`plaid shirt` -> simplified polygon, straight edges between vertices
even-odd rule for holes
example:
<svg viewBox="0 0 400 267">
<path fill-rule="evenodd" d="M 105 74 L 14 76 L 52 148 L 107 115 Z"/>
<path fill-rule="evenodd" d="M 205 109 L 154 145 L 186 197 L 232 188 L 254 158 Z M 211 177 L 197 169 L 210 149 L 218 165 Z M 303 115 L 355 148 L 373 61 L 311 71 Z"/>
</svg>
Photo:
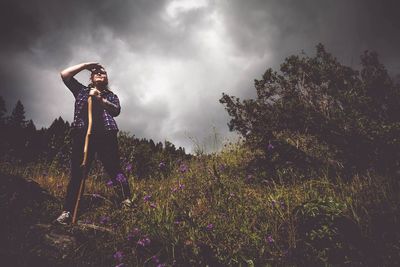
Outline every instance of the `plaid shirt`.
<svg viewBox="0 0 400 267">
<path fill-rule="evenodd" d="M 120 110 L 120 103 L 117 95 L 108 90 L 102 93 L 102 97 L 106 99 L 118 107 L 118 111 L 112 114 L 112 113 L 102 107 L 97 101 L 93 101 L 93 108 L 92 112 L 93 116 L 93 132 L 104 131 L 118 131 L 117 125 L 113 117 L 119 116 Z M 79 83 L 75 78 L 71 77 L 70 79 L 64 82 L 73 94 L 75 98 L 74 120 L 71 126 L 76 129 L 82 129 L 87 128 L 88 113 L 87 112 L 89 92 L 90 92 L 90 88 Z"/>
</svg>

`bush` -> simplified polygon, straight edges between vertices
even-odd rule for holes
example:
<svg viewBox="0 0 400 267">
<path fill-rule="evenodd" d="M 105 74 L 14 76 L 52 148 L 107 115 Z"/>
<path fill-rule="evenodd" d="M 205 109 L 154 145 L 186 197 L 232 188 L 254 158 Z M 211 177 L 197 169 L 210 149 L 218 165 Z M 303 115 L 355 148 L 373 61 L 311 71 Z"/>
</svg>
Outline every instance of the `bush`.
<svg viewBox="0 0 400 267">
<path fill-rule="evenodd" d="M 345 216 L 346 208 L 345 204 L 330 197 L 326 198 L 320 197 L 319 198 L 308 201 L 295 208 L 294 212 L 297 223 L 297 234 L 299 239 L 295 253 L 295 260 L 301 263 L 302 266 L 322 266 L 328 264 L 341 264 L 345 263 L 353 265 L 361 265 L 360 248 L 362 238 L 361 231 L 355 223 Z"/>
</svg>

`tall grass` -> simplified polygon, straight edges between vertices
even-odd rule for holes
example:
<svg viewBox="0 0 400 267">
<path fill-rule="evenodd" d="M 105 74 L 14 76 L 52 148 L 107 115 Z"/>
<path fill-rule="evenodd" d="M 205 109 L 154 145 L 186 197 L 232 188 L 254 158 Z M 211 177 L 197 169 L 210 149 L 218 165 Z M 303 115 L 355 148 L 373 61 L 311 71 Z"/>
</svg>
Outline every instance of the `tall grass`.
<svg viewBox="0 0 400 267">
<path fill-rule="evenodd" d="M 332 178 L 327 174 L 307 179 L 277 183 L 272 180 L 259 181 L 251 174 L 246 173 L 245 165 L 255 154 L 240 143 L 225 145 L 221 152 L 208 155 L 200 155 L 189 161 L 179 162 L 171 175 L 163 179 L 138 180 L 131 172 L 127 173 L 133 196 L 133 208 L 116 208 L 112 189 L 106 186 L 107 177 L 100 168 L 93 168 L 86 183 L 86 191 L 80 220 L 108 227 L 115 231 L 112 238 L 100 238 L 82 246 L 75 253 L 76 261 L 104 265 L 124 263 L 128 266 L 134 265 L 217 266 L 257 266 L 346 264 L 355 265 L 370 264 L 377 261 L 384 265 L 399 261 L 400 248 L 398 239 L 393 238 L 387 241 L 387 236 L 400 237 L 399 232 L 389 227 L 399 225 L 399 181 L 390 177 L 383 177 L 372 174 L 354 177 L 349 181 L 344 181 L 339 177 Z M 49 165 L 39 163 L 25 166 L 1 164 L 1 171 L 31 178 L 61 200 L 64 196 L 69 177 L 68 168 L 61 168 L 56 161 Z M 361 233 L 348 241 L 346 231 L 353 228 Z M 385 223 L 380 220 L 380 216 L 387 216 L 392 224 L 384 230 Z M 356 242 L 369 243 L 363 245 Z"/>
</svg>

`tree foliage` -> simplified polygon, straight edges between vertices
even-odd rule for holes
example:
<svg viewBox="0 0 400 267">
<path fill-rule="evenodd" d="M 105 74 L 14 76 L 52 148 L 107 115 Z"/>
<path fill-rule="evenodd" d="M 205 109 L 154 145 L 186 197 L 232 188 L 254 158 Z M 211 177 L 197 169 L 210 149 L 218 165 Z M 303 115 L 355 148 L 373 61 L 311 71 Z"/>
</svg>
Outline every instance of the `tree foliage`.
<svg viewBox="0 0 400 267">
<path fill-rule="evenodd" d="M 241 99 L 223 93 L 220 103 L 224 104 L 231 119 L 228 125 L 231 131 L 236 131 L 242 135 L 248 144 L 263 151 L 264 163 L 273 169 L 283 161 L 297 162 L 301 165 L 316 162 L 316 159 L 303 161 L 310 156 L 279 137 L 284 133 L 315 138 L 317 145 L 326 146 L 329 153 L 329 161 L 335 161 L 347 171 L 358 172 L 371 168 L 382 171 L 390 170 L 398 166 L 399 156 L 399 109 L 400 93 L 399 86 L 394 84 L 385 68 L 379 61 L 376 53 L 367 51 L 361 57 L 361 72 L 341 64 L 336 58 L 326 51 L 323 45 L 319 43 L 315 56 L 295 55 L 286 58 L 281 67 L 279 73 L 270 68 L 266 70 L 261 79 L 253 81 L 257 94 L 256 99 Z"/>
<path fill-rule="evenodd" d="M 25 113 L 25 109 L 21 101 L 17 102 L 10 116 L 2 118 L 6 111 L 4 100 L 0 96 L 0 115 L 2 130 L 0 133 L 0 160 L 12 163 L 17 162 L 21 162 L 25 163 L 42 161 L 49 164 L 55 165 L 61 169 L 68 171 L 70 167 L 70 161 L 72 150 L 72 129 L 70 123 L 61 117 L 56 118 L 48 128 L 44 128 L 37 130 L 32 120 L 26 120 Z M 139 178 L 162 178 L 170 174 L 180 161 L 190 158 L 182 147 L 177 148 L 171 143 L 167 141 L 163 143 L 159 142 L 156 145 L 153 140 L 144 138 L 139 139 L 125 132 L 119 132 L 118 139 L 122 167 L 126 172 L 133 173 Z M 95 161 L 92 165 L 93 168 L 101 168 L 99 162 Z"/>
</svg>

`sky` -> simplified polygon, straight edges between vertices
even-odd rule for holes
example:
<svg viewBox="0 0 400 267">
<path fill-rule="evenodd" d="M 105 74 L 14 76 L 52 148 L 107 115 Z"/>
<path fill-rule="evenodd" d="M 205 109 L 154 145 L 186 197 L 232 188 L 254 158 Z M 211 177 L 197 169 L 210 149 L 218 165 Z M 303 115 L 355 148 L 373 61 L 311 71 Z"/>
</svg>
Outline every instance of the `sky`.
<svg viewBox="0 0 400 267">
<path fill-rule="evenodd" d="M 366 50 L 375 50 L 393 78 L 400 74 L 400 2 L 393 0 L 290 0 L 158 0 L 95 0 L 66 1 L 56 0 L 1 0 L 0 5 L 0 95 L 5 101 L 9 113 L 19 99 L 24 105 L 27 119 L 32 119 L 37 128 L 48 127 L 55 118 L 61 117 L 71 122 L 73 115 L 74 97 L 60 79 L 60 71 L 70 66 L 84 62 L 100 62 L 107 70 L 111 88 L 119 97 L 122 108 L 121 113 L 116 119 L 120 130 L 130 132 L 134 137 L 152 139 L 157 142 L 167 140 L 191 153 L 199 148 L 209 152 L 221 148 L 222 144 L 238 137 L 228 129 L 229 116 L 219 101 L 223 92 L 243 99 L 255 97 L 254 79 L 259 79 L 268 67 L 277 70 L 286 57 L 303 52 L 314 56 L 316 44 L 321 43 L 345 65 L 358 69 L 360 61 L 359 56 Z M 75 76 L 83 85 L 89 82 L 89 71 L 83 71 Z"/>
</svg>

